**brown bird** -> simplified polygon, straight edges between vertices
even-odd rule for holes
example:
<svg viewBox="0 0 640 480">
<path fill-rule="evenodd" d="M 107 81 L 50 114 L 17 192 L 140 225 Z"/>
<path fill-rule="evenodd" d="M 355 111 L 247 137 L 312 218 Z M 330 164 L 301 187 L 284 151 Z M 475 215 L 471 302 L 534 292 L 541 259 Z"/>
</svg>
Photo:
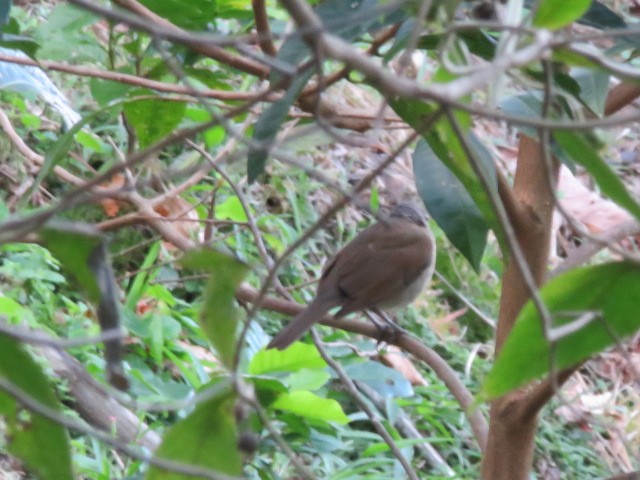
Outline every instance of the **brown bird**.
<svg viewBox="0 0 640 480">
<path fill-rule="evenodd" d="M 318 285 L 316 297 L 311 303 L 271 340 L 267 348 L 285 349 L 302 336 L 315 323 L 321 320 L 331 308 L 342 307 L 335 315 L 336 318 L 365 309 L 386 310 L 407 305 L 413 301 L 431 279 L 435 264 L 435 240 L 423 216 L 410 204 L 398 204 L 388 217 L 362 231 L 326 264 Z"/>
</svg>

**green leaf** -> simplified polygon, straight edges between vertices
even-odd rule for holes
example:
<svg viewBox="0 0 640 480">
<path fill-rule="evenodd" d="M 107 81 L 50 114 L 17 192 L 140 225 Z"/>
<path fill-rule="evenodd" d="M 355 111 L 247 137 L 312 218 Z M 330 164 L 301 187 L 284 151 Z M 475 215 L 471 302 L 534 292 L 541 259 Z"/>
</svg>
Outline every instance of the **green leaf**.
<svg viewBox="0 0 640 480">
<path fill-rule="evenodd" d="M 70 480 L 74 478 L 71 465 L 70 442 L 65 429 L 58 424 L 38 414 L 26 411 L 14 398 L 0 390 L 0 413 L 2 417 L 7 449 L 14 455 L 23 460 L 26 466 L 42 480 Z M 17 341 L 0 333 L 0 375 L 43 405 L 61 413 L 61 406 L 49 384 L 48 378 L 37 363 L 24 350 Z"/>
<path fill-rule="evenodd" d="M 89 87 L 93 98 L 99 105 L 103 107 L 107 106 L 110 102 L 124 99 L 129 91 L 133 88 L 132 86 L 124 83 L 96 78 L 91 78 L 89 81 Z"/>
<path fill-rule="evenodd" d="M 601 2 L 599 1 L 593 1 L 590 6 L 587 12 L 580 18 L 579 23 L 587 25 L 601 30 L 608 29 L 620 29 L 627 28 L 627 25 L 623 18 Z"/>
<path fill-rule="evenodd" d="M 136 100 L 135 97 L 144 96 L 155 95 L 151 90 L 141 89 L 130 90 L 128 95 L 131 100 L 126 103 L 124 107 L 124 112 L 129 122 L 135 131 L 141 148 L 145 148 L 172 132 L 180 123 L 184 115 L 186 108 L 186 102 L 177 102 L 172 100 L 159 97 L 151 99 L 142 99 Z"/>
<path fill-rule="evenodd" d="M 4 27 L 9 21 L 10 17 L 10 13 L 12 2 L 12 0 L 4 0 L 0 2 L 0 26 Z"/>
<path fill-rule="evenodd" d="M 302 417 L 333 422 L 340 424 L 347 424 L 350 420 L 343 411 L 339 403 L 332 399 L 322 398 L 308 391 L 297 390 L 292 392 L 280 395 L 271 405 L 272 408 L 290 412 Z"/>
<path fill-rule="evenodd" d="M 597 183 L 603 193 L 609 197 L 620 206 L 626 209 L 637 218 L 640 219 L 640 205 L 629 193 L 620 179 L 602 159 L 592 147 L 585 139 L 583 135 L 574 132 L 566 131 L 556 131 L 552 135 L 558 143 L 570 156 L 575 162 L 585 167 Z"/>
<path fill-rule="evenodd" d="M 131 311 L 135 311 L 137 305 L 146 291 L 150 277 L 150 272 L 160 253 L 161 242 L 156 242 L 151 245 L 140 267 L 138 272 L 129 286 L 127 296 L 125 302 L 125 307 Z"/>
<path fill-rule="evenodd" d="M 242 468 L 242 459 L 237 447 L 238 436 L 233 412 L 235 397 L 228 391 L 223 394 L 198 404 L 195 409 L 188 417 L 172 426 L 164 435 L 162 444 L 155 453 L 155 457 L 176 461 L 192 466 L 205 467 L 227 475 L 240 475 Z M 193 476 L 166 471 L 158 467 L 151 466 L 146 480 L 182 480 L 193 479 Z"/>
<path fill-rule="evenodd" d="M 91 225 L 82 223 L 75 223 L 64 221 L 51 221 L 39 232 L 47 249 L 56 257 L 67 272 L 71 273 L 78 285 L 85 289 L 91 302 L 98 303 L 101 297 L 98 281 L 90 267 L 89 259 L 92 254 L 104 241 L 101 232 Z"/>
<path fill-rule="evenodd" d="M 454 246 L 461 252 L 477 272 L 486 246 L 488 231 L 488 227 L 480 211 L 463 185 L 440 160 L 425 140 L 420 140 L 417 145 L 413 155 L 413 162 L 414 174 L 418 191 L 430 214 L 443 231 Z"/>
<path fill-rule="evenodd" d="M 203 330 L 207 335 L 216 349 L 223 364 L 232 368 L 236 350 L 236 333 L 239 315 L 235 303 L 235 290 L 248 271 L 247 266 L 235 258 L 211 249 L 201 249 L 188 252 L 181 261 L 183 265 L 196 269 L 203 269 L 211 274 L 206 284 L 203 295 L 203 305 L 200 314 Z"/>
<path fill-rule="evenodd" d="M 424 119 L 434 111 L 434 107 L 425 103 L 419 103 L 412 100 L 395 100 L 389 103 L 398 114 L 423 136 L 432 151 L 448 170 L 453 173 L 469 194 L 487 224 L 496 234 L 502 247 L 505 245 L 502 233 L 502 229 L 493 212 L 487 194 L 475 173 L 459 140 L 447 120 L 438 121 L 433 129 L 427 132 L 421 132 Z M 461 128 L 465 129 L 470 147 L 475 151 L 475 155 L 480 162 L 483 170 L 489 173 L 491 180 L 491 188 L 496 188 L 495 168 L 489 153 L 469 130 L 470 119 L 465 113 L 457 116 Z M 474 264 L 479 245 L 474 243 L 476 255 L 467 257 L 473 266 Z M 427 177 L 424 182 L 430 182 Z M 427 209 L 432 208 L 427 203 Z"/>
<path fill-rule="evenodd" d="M 99 153 L 106 153 L 108 150 L 108 146 L 96 135 L 92 133 L 85 130 L 81 130 L 76 133 L 75 139 L 78 143 L 84 147 L 92 150 Z"/>
<path fill-rule="evenodd" d="M 33 192 L 37 189 L 42 181 L 50 172 L 55 166 L 59 164 L 62 159 L 67 153 L 75 138 L 76 133 L 80 131 L 83 127 L 96 118 L 103 117 L 105 113 L 111 113 L 119 111 L 122 108 L 120 104 L 114 104 L 99 110 L 85 116 L 70 129 L 61 136 L 52 147 L 48 149 L 42 166 L 28 193 L 24 197 L 29 198 Z"/>
<path fill-rule="evenodd" d="M 321 369 L 327 366 L 314 345 L 307 344 L 300 342 L 295 342 L 288 348 L 282 351 L 275 349 L 265 350 L 261 350 L 254 355 L 248 367 L 248 373 L 255 375 L 260 375 L 265 373 L 285 371 L 286 372 L 294 372 L 305 368 L 312 369 Z"/>
<path fill-rule="evenodd" d="M 414 393 L 411 383 L 397 370 L 387 367 L 378 362 L 370 361 L 355 363 L 345 366 L 345 371 L 352 380 L 364 383 L 380 394 L 383 398 L 400 397 L 408 397 L 413 395 Z"/>
<path fill-rule="evenodd" d="M 632 263 L 620 262 L 576 269 L 555 278 L 542 288 L 541 295 L 553 318 L 555 327 L 568 324 L 578 318 L 581 313 L 591 312 L 598 314 L 596 318 L 573 333 L 564 336 L 556 342 L 553 357 L 549 345 L 543 334 L 542 322 L 534 305 L 530 300 L 522 310 L 493 367 L 485 380 L 479 395 L 480 400 L 488 400 L 499 396 L 549 372 L 552 360 L 556 371 L 575 365 L 640 329 L 640 268 Z"/>
<path fill-rule="evenodd" d="M 141 0 L 140 3 L 180 28 L 192 30 L 207 30 L 211 27 L 210 22 L 214 19 L 219 16 L 218 8 L 219 0 L 190 0 L 187 2 L 180 0 Z"/>
<path fill-rule="evenodd" d="M 592 0 L 541 0 L 535 13 L 533 23 L 534 27 L 545 28 L 556 30 L 562 28 L 579 19 L 588 11 Z"/>
<path fill-rule="evenodd" d="M 91 225 L 78 222 L 50 221 L 40 232 L 46 246 L 58 259 L 67 272 L 72 274 L 77 283 L 86 291 L 91 302 L 95 305 L 100 326 L 103 332 L 120 328 L 121 318 L 119 295 L 105 238 L 99 230 Z M 122 368 L 122 341 L 116 338 L 104 342 L 109 381 L 117 388 L 125 391 L 128 387 L 128 381 Z"/>
<path fill-rule="evenodd" d="M 99 21 L 99 17 L 89 11 L 69 4 L 59 3 L 51 10 L 47 12 L 47 20 L 34 29 L 33 35 L 40 45 L 39 52 L 40 59 L 68 61 L 72 57 L 74 62 L 83 62 L 99 64 L 105 64 L 108 60 L 107 51 L 92 32 L 89 26 Z"/>
<path fill-rule="evenodd" d="M 316 369 L 303 368 L 294 372 L 286 378 L 285 382 L 289 387 L 289 389 L 293 391 L 298 390 L 309 390 L 313 391 L 319 389 L 327 383 L 332 378 L 326 368 Z"/>
<path fill-rule="evenodd" d="M 603 116 L 609 84 L 609 73 L 597 70 L 582 68 L 577 69 L 572 69 L 572 76 L 580 86 L 580 92 L 578 97 L 582 103 L 590 109 L 594 113 L 599 116 Z"/>
<path fill-rule="evenodd" d="M 280 128 L 288 113 L 289 108 L 296 99 L 306 83 L 314 71 L 308 69 L 306 72 L 302 73 L 294 80 L 284 96 L 279 100 L 270 105 L 261 115 L 254 125 L 253 140 L 257 145 L 251 146 L 248 156 L 247 171 L 248 181 L 252 182 L 264 172 L 267 159 L 275 138 Z"/>
<path fill-rule="evenodd" d="M 240 200 L 236 195 L 232 195 L 216 206 L 216 218 L 238 222 L 247 222 L 248 218 Z"/>
</svg>

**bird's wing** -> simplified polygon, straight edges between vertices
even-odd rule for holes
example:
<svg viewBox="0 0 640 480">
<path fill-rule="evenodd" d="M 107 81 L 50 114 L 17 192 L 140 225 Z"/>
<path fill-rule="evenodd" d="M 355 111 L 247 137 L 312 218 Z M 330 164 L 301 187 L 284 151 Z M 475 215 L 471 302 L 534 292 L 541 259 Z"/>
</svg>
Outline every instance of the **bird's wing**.
<svg viewBox="0 0 640 480">
<path fill-rule="evenodd" d="M 342 315 L 376 305 L 401 294 L 407 286 L 419 277 L 430 262 L 433 251 L 430 239 L 422 227 L 399 220 L 390 219 L 376 224 L 363 231 L 337 255 L 328 266 L 321 281 L 330 284 L 329 279 L 335 280 L 339 293 L 343 296 L 343 307 L 339 314 Z M 348 264 L 348 268 L 334 268 L 343 261 Z M 402 222 L 402 228 L 395 228 L 400 226 L 395 222 Z"/>
</svg>

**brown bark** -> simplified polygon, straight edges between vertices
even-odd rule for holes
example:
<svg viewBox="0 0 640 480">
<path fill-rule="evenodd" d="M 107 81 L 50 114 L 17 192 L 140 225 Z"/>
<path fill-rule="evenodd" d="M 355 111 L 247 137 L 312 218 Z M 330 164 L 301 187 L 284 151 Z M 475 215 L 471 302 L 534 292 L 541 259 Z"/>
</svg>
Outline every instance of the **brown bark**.
<svg viewBox="0 0 640 480">
<path fill-rule="evenodd" d="M 491 406 L 489 440 L 482 468 L 482 477 L 486 480 L 528 480 L 532 462 L 534 441 L 537 424 L 537 413 L 553 394 L 557 385 L 561 385 L 572 373 L 571 368 L 559 373 L 553 385 L 547 380 L 528 389 L 517 390 L 493 402 Z M 547 275 L 547 266 L 553 209 L 553 195 L 541 153 L 541 147 L 537 140 L 522 135 L 519 149 L 518 164 L 512 193 L 518 206 L 507 210 L 511 215 L 523 253 L 538 285 L 542 285 Z M 501 300 L 496 337 L 496 353 L 500 349 L 512 328 L 519 311 L 529 298 L 529 292 L 515 264 L 508 261 L 503 277 Z M 611 89 L 607 97 L 605 115 L 612 115 L 640 96 L 640 86 L 623 83 Z M 554 188 L 557 181 L 558 163 L 554 160 L 553 168 Z"/>
<path fill-rule="evenodd" d="M 549 184 L 549 177 L 542 157 L 540 144 L 536 140 L 523 135 L 520 140 L 518 162 L 512 194 L 525 213 L 518 218 L 517 239 L 537 285 L 541 285 L 545 278 L 549 253 L 551 225 L 554 204 L 552 188 Z M 489 439 L 482 469 L 482 477 L 487 480 L 527 480 L 532 463 L 533 447 L 538 417 L 525 413 L 519 406 L 526 396 L 525 390 L 518 390 L 492 402 Z M 515 262 L 508 260 L 503 277 L 500 309 L 496 335 L 496 353 L 500 349 L 512 328 L 520 310 L 529 298 L 529 291 Z M 557 161 L 553 160 L 553 178 L 557 182 L 558 168 Z"/>
</svg>

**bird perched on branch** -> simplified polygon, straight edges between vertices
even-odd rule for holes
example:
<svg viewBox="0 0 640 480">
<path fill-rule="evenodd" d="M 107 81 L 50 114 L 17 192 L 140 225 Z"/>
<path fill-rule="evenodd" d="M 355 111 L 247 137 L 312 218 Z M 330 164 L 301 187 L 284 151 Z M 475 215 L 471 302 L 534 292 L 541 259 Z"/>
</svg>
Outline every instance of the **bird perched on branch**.
<svg viewBox="0 0 640 480">
<path fill-rule="evenodd" d="M 285 349 L 298 339 L 333 308 L 341 307 L 335 315 L 336 319 L 359 310 L 386 310 L 404 306 L 412 302 L 430 280 L 434 271 L 436 248 L 434 237 L 426 222 L 426 218 L 411 205 L 403 203 L 396 206 L 389 216 L 362 231 L 326 264 L 319 282 L 316 296 L 312 302 L 272 339 L 267 348 Z"/>
</svg>

